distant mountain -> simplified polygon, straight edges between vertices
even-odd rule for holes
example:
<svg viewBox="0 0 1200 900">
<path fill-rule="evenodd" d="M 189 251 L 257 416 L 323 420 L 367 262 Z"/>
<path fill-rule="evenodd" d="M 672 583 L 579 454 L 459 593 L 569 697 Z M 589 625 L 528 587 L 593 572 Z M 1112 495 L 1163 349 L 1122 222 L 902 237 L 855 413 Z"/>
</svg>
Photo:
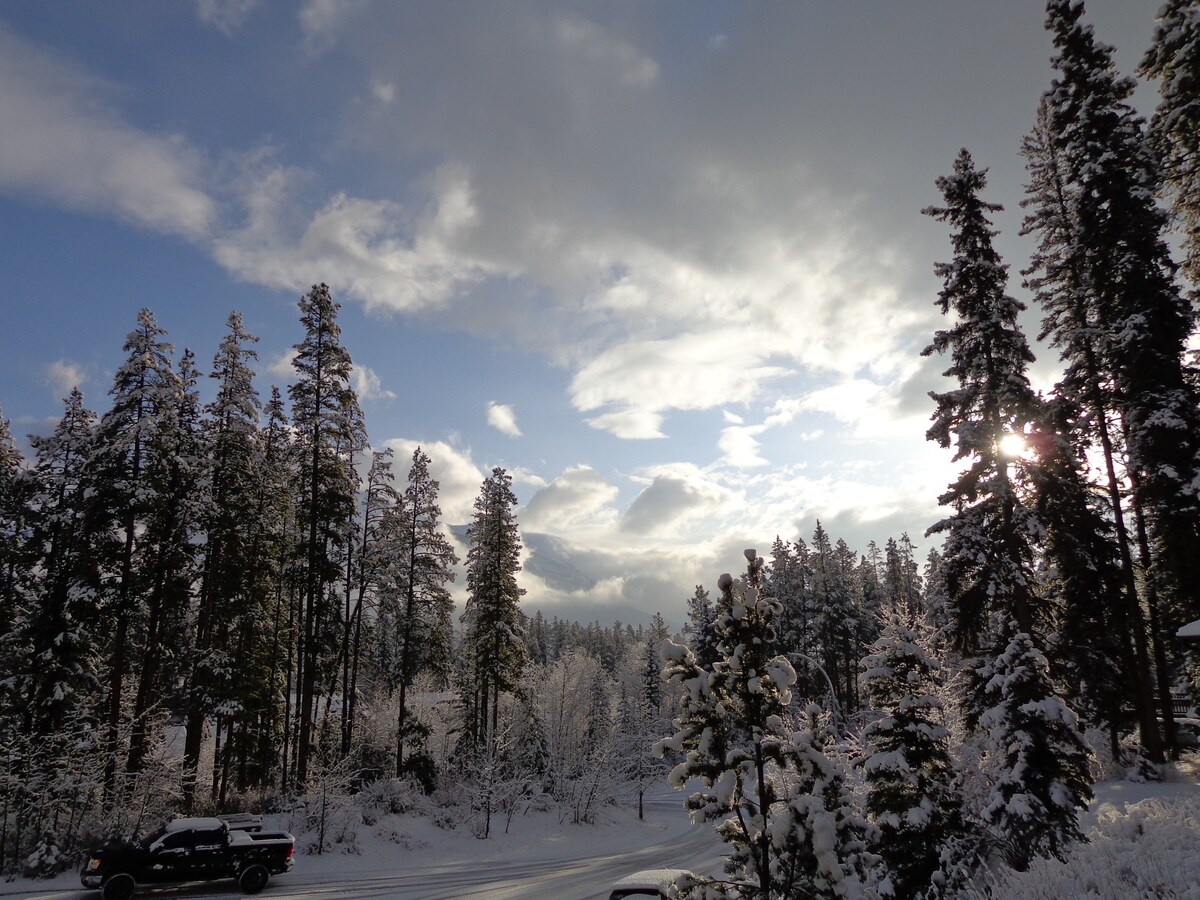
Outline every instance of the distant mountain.
<svg viewBox="0 0 1200 900">
<path fill-rule="evenodd" d="M 570 560 L 571 552 L 569 546 L 564 541 L 551 535 L 536 533 L 523 533 L 522 538 L 530 554 L 525 566 L 526 570 L 540 579 L 551 589 L 566 592 L 586 591 L 594 588 L 600 579 L 585 572 Z"/>
</svg>

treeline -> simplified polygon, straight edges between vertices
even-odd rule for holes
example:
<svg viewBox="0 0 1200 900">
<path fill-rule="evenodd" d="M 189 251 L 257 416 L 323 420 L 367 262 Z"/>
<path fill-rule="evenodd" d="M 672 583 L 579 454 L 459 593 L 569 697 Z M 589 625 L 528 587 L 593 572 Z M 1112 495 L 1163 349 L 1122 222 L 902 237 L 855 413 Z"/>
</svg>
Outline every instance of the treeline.
<svg viewBox="0 0 1200 900">
<path fill-rule="evenodd" d="M 481 711 L 512 684 L 524 655 L 515 575 L 520 551 L 509 476 L 499 468 L 484 480 L 467 535 L 468 606 L 463 633 L 455 640 L 449 589 L 458 559 L 443 523 L 427 454 L 417 449 L 397 485 L 391 450 L 371 452 L 328 287 L 318 284 L 299 302 L 304 338 L 295 348 L 295 381 L 263 402 L 253 384 L 254 339 L 235 313 L 209 370 L 214 399 L 201 403 L 199 366 L 188 349 L 177 355 L 149 309 L 140 311 L 102 414 L 90 411 L 76 388 L 51 434 L 31 437 L 33 459 L 22 461 L 6 422 L 0 429 L 0 860 L 12 868 L 45 828 L 70 836 L 86 814 L 105 809 L 113 829 L 138 828 L 139 811 L 168 802 L 184 812 L 250 791 L 302 792 L 317 768 L 355 755 L 359 769 L 404 777 L 413 759 L 424 760 L 423 727 L 410 714 L 407 692 L 418 677 L 459 685 L 464 706 L 479 713 L 463 729 L 464 748 L 475 750 L 490 729 Z M 388 747 L 357 741 L 361 699 L 375 693 L 395 699 Z M 167 722 L 183 731 L 182 748 L 163 748 Z M 355 463 L 370 460 L 365 482 Z"/>
</svg>

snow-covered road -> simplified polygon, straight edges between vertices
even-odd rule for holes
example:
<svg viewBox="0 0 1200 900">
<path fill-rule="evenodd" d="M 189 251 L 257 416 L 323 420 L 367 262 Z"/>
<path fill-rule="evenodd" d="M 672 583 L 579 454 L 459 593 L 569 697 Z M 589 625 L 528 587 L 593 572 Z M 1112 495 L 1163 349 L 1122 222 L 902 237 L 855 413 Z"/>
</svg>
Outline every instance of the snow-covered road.
<svg viewBox="0 0 1200 900">
<path fill-rule="evenodd" d="M 673 867 L 715 872 L 720 868 L 721 848 L 711 826 L 691 826 L 679 794 L 665 789 L 646 799 L 646 822 L 620 829 L 566 825 L 545 840 L 519 844 L 505 858 L 486 853 L 497 841 L 458 843 L 458 854 L 446 845 L 385 857 L 374 854 L 300 857 L 293 872 L 273 880 L 261 896 L 264 900 L 436 900 L 601 900 L 616 880 L 642 868 Z M 75 876 L 61 876 L 49 882 L 0 883 L 0 898 L 30 900 L 96 900 L 99 894 L 70 885 Z M 209 885 L 181 888 L 142 888 L 137 896 L 184 900 L 230 900 L 243 897 L 229 881 Z"/>
</svg>

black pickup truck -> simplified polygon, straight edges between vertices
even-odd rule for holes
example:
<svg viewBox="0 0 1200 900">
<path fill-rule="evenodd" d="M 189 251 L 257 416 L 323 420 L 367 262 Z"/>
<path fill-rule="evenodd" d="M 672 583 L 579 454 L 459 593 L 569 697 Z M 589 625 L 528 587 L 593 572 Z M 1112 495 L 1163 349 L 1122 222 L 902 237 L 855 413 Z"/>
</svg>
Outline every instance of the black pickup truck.
<svg viewBox="0 0 1200 900">
<path fill-rule="evenodd" d="M 239 821 L 229 822 L 216 818 L 182 818 L 174 821 L 142 841 L 132 844 L 114 844 L 89 853 L 80 874 L 84 888 L 100 889 L 102 900 L 128 900 L 141 884 L 157 884 L 236 879 L 241 890 L 250 895 L 265 888 L 270 876 L 288 872 L 294 864 L 294 837 L 286 832 L 264 832 Z"/>
</svg>

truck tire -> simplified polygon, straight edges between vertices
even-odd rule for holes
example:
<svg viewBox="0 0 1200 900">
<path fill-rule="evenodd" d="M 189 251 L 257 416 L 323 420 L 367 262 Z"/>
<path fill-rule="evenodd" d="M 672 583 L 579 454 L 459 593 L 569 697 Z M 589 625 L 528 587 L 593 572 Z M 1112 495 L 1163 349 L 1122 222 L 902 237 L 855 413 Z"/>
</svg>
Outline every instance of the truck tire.
<svg viewBox="0 0 1200 900">
<path fill-rule="evenodd" d="M 117 873 L 107 878 L 101 889 L 102 900 L 128 900 L 134 895 L 137 885 L 133 876 L 127 873 Z"/>
<path fill-rule="evenodd" d="M 269 879 L 270 874 L 266 867 L 260 864 L 253 864 L 243 869 L 238 878 L 239 887 L 245 894 L 256 894 L 263 890 Z"/>
</svg>

